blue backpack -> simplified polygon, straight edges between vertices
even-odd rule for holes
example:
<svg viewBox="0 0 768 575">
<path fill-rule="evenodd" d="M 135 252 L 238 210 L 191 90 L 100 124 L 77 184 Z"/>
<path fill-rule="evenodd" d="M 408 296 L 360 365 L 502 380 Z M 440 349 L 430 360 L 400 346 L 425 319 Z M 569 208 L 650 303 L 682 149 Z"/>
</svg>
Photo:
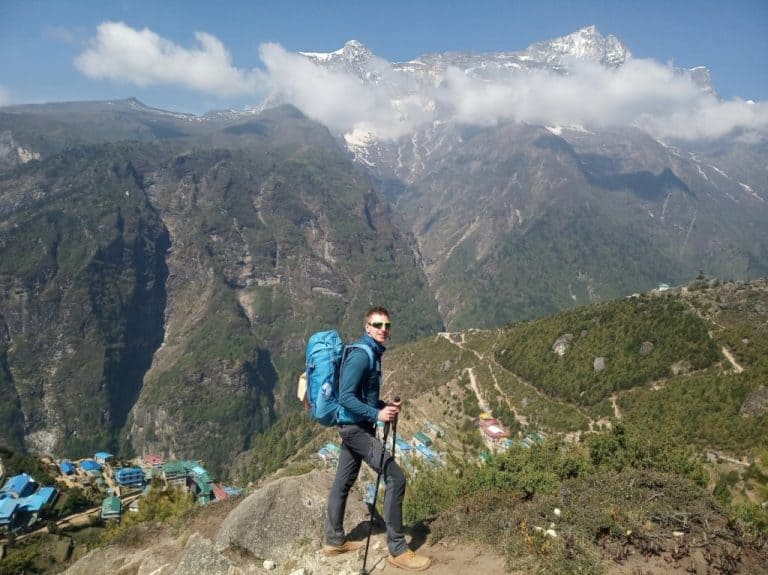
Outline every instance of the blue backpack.
<svg viewBox="0 0 768 575">
<path fill-rule="evenodd" d="M 365 350 L 369 359 L 369 365 L 372 369 L 375 362 L 372 349 L 363 343 L 344 345 L 337 331 L 331 330 L 314 333 L 309 339 L 306 348 L 305 356 L 306 362 L 306 395 L 305 402 L 313 419 L 325 426 L 335 426 L 338 422 L 338 414 L 341 407 L 338 401 L 339 389 L 343 362 L 349 350 L 353 348 L 359 348 Z M 300 392 L 299 397 L 303 399 Z"/>
</svg>

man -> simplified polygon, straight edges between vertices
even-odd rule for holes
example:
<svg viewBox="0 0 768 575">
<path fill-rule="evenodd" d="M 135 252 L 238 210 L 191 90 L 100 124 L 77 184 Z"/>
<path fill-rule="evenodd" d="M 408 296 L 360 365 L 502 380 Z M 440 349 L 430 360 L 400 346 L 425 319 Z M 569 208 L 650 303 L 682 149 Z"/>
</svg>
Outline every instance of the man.
<svg viewBox="0 0 768 575">
<path fill-rule="evenodd" d="M 342 441 L 336 476 L 329 496 L 325 528 L 325 543 L 322 548 L 326 555 L 334 555 L 360 549 L 362 542 L 345 541 L 343 522 L 347 497 L 364 461 L 377 473 L 382 472 L 386 484 L 384 515 L 387 531 L 388 561 L 395 566 L 412 571 L 419 571 L 429 568 L 430 558 L 416 554 L 408 548 L 403 531 L 402 507 L 405 490 L 405 477 L 391 454 L 385 452 L 381 470 L 383 444 L 375 437 L 375 421 L 393 422 L 402 408 L 400 404 L 387 404 L 380 399 L 381 373 L 381 358 L 390 334 L 391 324 L 389 312 L 381 307 L 375 307 L 366 312 L 364 326 L 365 332 L 358 344 L 368 346 L 373 352 L 374 364 L 371 368 L 369 354 L 363 349 L 352 347 L 344 360 L 339 387 L 339 434 Z"/>
</svg>

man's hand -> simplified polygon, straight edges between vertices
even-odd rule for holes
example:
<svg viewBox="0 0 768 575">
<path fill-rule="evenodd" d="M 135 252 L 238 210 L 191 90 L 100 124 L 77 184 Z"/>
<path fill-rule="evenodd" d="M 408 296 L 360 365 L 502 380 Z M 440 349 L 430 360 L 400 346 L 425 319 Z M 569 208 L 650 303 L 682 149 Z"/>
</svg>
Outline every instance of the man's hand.
<svg viewBox="0 0 768 575">
<path fill-rule="evenodd" d="M 385 422 L 389 422 L 394 421 L 400 411 L 400 403 L 396 404 L 391 404 L 381 409 L 378 413 L 377 420 Z"/>
</svg>

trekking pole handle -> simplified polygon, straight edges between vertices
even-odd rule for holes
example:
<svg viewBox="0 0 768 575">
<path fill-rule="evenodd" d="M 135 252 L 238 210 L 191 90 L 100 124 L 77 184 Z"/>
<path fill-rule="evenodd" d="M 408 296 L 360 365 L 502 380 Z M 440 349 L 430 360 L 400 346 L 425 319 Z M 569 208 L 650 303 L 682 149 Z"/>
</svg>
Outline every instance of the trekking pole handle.
<svg viewBox="0 0 768 575">
<path fill-rule="evenodd" d="M 392 404 L 395 405 L 399 406 L 401 404 L 401 400 L 400 396 L 396 395 L 393 399 Z M 396 426 L 399 414 L 395 414 L 393 421 L 393 424 Z"/>
</svg>

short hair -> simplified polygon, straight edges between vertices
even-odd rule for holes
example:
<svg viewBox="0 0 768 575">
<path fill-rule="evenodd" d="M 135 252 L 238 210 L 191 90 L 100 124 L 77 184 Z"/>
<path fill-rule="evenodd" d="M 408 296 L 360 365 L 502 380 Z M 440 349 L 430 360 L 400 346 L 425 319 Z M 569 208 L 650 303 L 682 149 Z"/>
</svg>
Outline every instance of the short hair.
<svg viewBox="0 0 768 575">
<path fill-rule="evenodd" d="M 379 315 L 383 315 L 387 317 L 391 317 L 389 312 L 386 308 L 379 306 L 370 308 L 366 313 L 365 318 L 366 321 L 370 319 L 374 315 L 378 314 Z"/>
</svg>

